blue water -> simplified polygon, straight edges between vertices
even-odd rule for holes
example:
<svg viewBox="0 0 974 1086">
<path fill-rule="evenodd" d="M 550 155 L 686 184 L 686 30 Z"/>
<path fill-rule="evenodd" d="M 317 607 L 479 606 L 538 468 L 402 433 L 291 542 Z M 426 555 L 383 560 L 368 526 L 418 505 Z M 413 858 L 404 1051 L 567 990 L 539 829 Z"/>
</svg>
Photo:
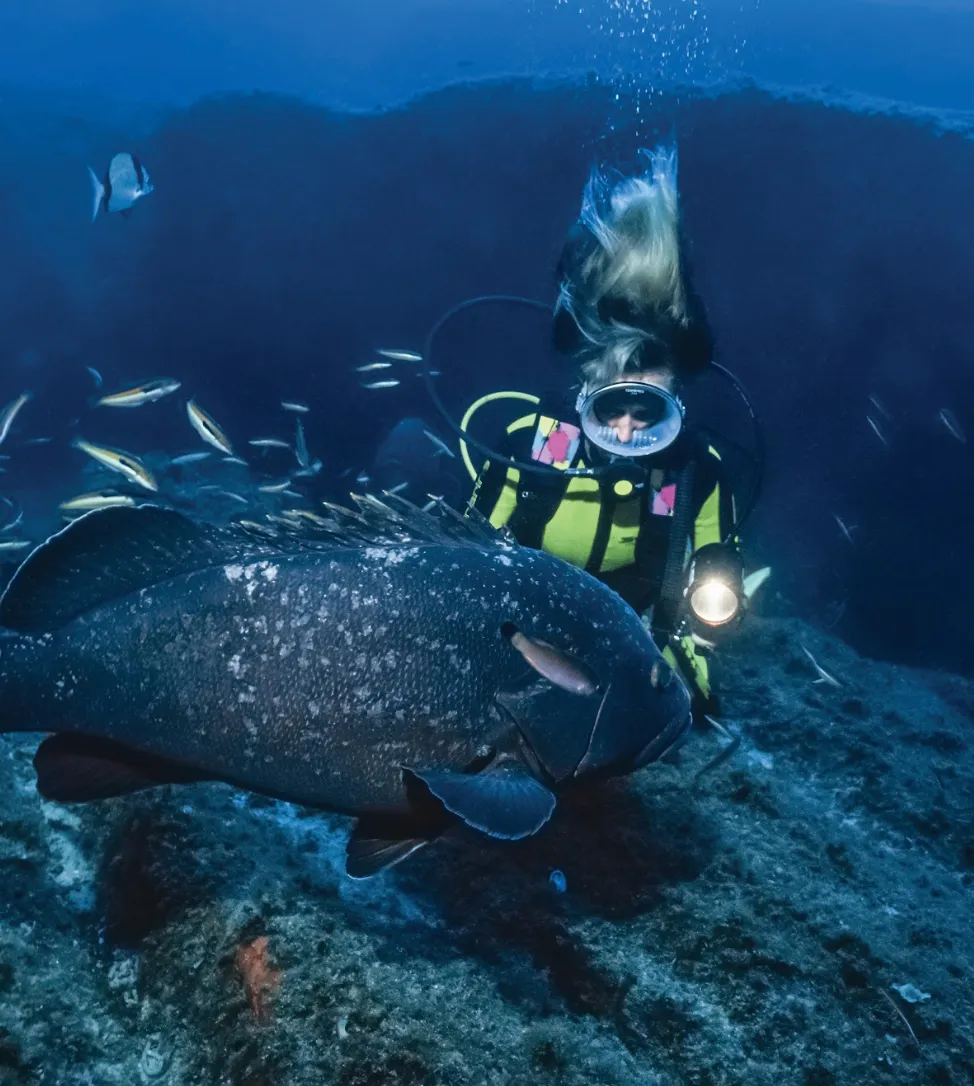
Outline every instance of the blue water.
<svg viewBox="0 0 974 1086">
<path fill-rule="evenodd" d="M 594 70 L 606 77 L 628 74 L 641 81 L 661 71 L 667 81 L 706 81 L 738 76 L 790 86 L 818 85 L 940 109 L 974 109 L 969 59 L 974 38 L 974 8 L 963 0 L 624 0 L 618 4 L 603 0 L 473 0 L 460 6 L 448 0 L 411 0 L 366 4 L 296 0 L 270 5 L 257 0 L 173 0 L 155 5 L 97 0 L 81 5 L 68 0 L 40 0 L 31 4 L 6 4 L 0 12 L 0 69 L 4 82 L 80 92 L 98 91 L 126 101 L 188 103 L 200 95 L 233 90 L 273 90 L 363 109 L 386 104 L 459 78 Z"/>
</svg>

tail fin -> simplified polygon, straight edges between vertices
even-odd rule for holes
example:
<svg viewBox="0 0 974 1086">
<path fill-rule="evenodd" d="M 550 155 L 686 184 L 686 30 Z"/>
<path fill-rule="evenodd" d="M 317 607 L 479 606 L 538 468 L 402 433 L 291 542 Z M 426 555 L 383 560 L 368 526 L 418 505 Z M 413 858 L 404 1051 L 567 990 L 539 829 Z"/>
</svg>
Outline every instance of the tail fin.
<svg viewBox="0 0 974 1086">
<path fill-rule="evenodd" d="M 96 220 L 100 209 L 103 203 L 105 195 L 105 188 L 89 164 L 88 169 L 93 188 L 93 206 L 92 223 Z"/>
</svg>

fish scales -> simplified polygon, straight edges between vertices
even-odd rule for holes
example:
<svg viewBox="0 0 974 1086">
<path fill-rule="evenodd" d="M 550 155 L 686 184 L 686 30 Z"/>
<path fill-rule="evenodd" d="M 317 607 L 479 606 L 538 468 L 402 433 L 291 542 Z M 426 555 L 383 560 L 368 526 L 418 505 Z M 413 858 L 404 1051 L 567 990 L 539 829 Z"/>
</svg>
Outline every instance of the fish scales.
<svg viewBox="0 0 974 1086">
<path fill-rule="evenodd" d="M 64 569 L 73 577 L 85 566 L 69 545 L 90 536 L 115 540 L 149 508 L 103 510 L 80 518 L 28 559 L 0 602 L 0 621 L 21 631 L 21 637 L 0 640 L 0 730 L 31 730 L 102 739 L 191 770 L 191 779 L 213 779 L 306 805 L 351 814 L 412 815 L 415 803 L 404 786 L 404 768 L 431 767 L 465 775 L 498 755 L 513 758 L 533 726 L 534 758 L 544 763 L 547 750 L 567 748 L 566 765 L 591 757 L 601 703 L 565 694 L 546 682 L 536 701 L 531 683 L 538 679 L 504 631 L 508 628 L 607 677 L 621 662 L 640 676 L 640 699 L 662 697 L 648 677 L 661 658 L 637 616 L 601 583 L 545 553 L 462 535 L 456 524 L 418 539 L 408 522 L 390 515 L 382 538 L 374 538 L 374 511 L 362 498 L 363 510 L 317 536 L 286 532 L 272 542 L 242 531 L 197 530 L 179 514 L 156 509 L 155 520 L 188 535 L 143 551 L 138 535 L 93 577 L 99 600 L 64 598 Z M 672 686 L 666 711 L 646 713 L 644 704 L 630 706 L 635 751 L 687 717 L 686 693 Z M 168 548 L 189 566 L 161 576 L 146 571 Z M 508 694 L 530 710 L 523 720 L 503 700 Z M 558 757 L 539 774 L 558 780 Z M 584 727 L 575 734 L 575 705 L 583 706 Z M 534 705 L 555 708 L 533 720 Z M 626 686 L 610 678 L 606 690 Z"/>
<path fill-rule="evenodd" d="M 296 801 L 345 811 L 402 799 L 396 762 L 472 763 L 480 746 L 497 742 L 503 725 L 491 698 L 498 683 L 513 682 L 525 668 L 503 642 L 490 600 L 506 600 L 504 620 L 523 622 L 542 639 L 552 631 L 531 620 L 532 593 L 521 599 L 504 554 L 443 545 L 368 547 L 342 552 L 324 562 L 315 554 L 284 555 L 192 572 L 91 611 L 54 636 L 42 655 L 50 661 L 33 712 L 43 714 L 45 731 L 98 729 L 109 738 L 126 743 L 138 732 L 141 746 L 158 755 L 204 766 L 244 787 L 288 795 Z M 382 741 L 395 744 L 397 759 L 384 759 L 382 772 L 368 751 Z M 523 551 L 521 564 L 538 565 L 533 552 Z"/>
</svg>

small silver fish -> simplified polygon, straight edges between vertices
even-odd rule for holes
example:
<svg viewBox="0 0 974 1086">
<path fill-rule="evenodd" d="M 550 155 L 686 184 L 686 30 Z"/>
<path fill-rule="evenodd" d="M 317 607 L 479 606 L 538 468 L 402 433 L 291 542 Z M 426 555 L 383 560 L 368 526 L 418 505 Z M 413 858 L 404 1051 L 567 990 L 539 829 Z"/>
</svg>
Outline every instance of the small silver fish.
<svg viewBox="0 0 974 1086">
<path fill-rule="evenodd" d="M 103 378 L 99 371 L 93 367 L 89 366 L 86 370 L 90 373 L 94 380 L 96 389 L 101 388 L 103 384 Z"/>
<path fill-rule="evenodd" d="M 204 441 L 227 455 L 233 456 L 233 450 L 229 440 L 214 420 L 203 411 L 194 401 L 190 400 L 186 405 L 187 414 L 191 424 Z"/>
<path fill-rule="evenodd" d="M 32 398 L 31 392 L 24 392 L 12 402 L 6 405 L 0 413 L 0 444 L 2 444 L 7 437 L 17 416 L 26 403 Z"/>
<path fill-rule="evenodd" d="M 374 362 L 371 363 L 355 367 L 355 372 L 361 373 L 365 373 L 392 368 L 392 362 Z"/>
<path fill-rule="evenodd" d="M 422 361 L 422 355 L 412 351 L 400 349 L 389 349 L 381 348 L 376 350 L 377 354 L 385 358 L 399 361 L 416 362 Z"/>
<path fill-rule="evenodd" d="M 424 429 L 423 433 L 441 453 L 447 455 L 452 458 L 455 458 L 455 453 L 447 446 L 445 442 L 429 430 Z"/>
<path fill-rule="evenodd" d="M 23 522 L 24 516 L 23 510 L 19 510 L 17 514 L 14 520 L 13 520 L 2 528 L 0 528 L 0 534 L 4 534 L 15 529 L 17 527 Z"/>
<path fill-rule="evenodd" d="M 261 448 L 273 448 L 290 449 L 289 443 L 283 440 L 275 438 L 261 438 L 257 439 L 253 439 L 248 442 L 251 446 Z"/>
<path fill-rule="evenodd" d="M 126 152 L 114 155 L 106 172 L 104 179 L 100 180 L 89 165 L 88 169 L 93 189 L 93 207 L 92 222 L 97 218 L 99 211 L 128 213 L 137 200 L 151 193 L 154 187 L 149 178 L 149 174 L 135 156 Z"/>
<path fill-rule="evenodd" d="M 290 487 L 290 478 L 279 483 L 269 484 L 265 484 L 258 486 L 257 490 L 263 493 L 275 494 L 284 492 Z"/>
<path fill-rule="evenodd" d="M 962 444 L 966 444 L 966 436 L 958 421 L 952 412 L 947 408 L 942 408 L 939 413 L 939 418 L 949 432 L 956 440 Z"/>
<path fill-rule="evenodd" d="M 574 663 L 567 657 L 542 641 L 537 641 L 527 637 L 518 630 L 510 637 L 510 643 L 538 673 L 562 688 L 580 696 L 589 696 L 595 692 L 596 686 L 590 675 L 580 666 Z"/>
<path fill-rule="evenodd" d="M 362 387 L 367 390 L 375 390 L 391 388 L 399 385 L 400 381 L 396 379 L 386 379 L 363 384 Z"/>
<path fill-rule="evenodd" d="M 282 515 L 297 519 L 305 519 L 318 526 L 327 527 L 331 524 L 328 520 L 308 510 L 301 508 L 289 508 L 282 511 Z"/>
<path fill-rule="evenodd" d="M 856 524 L 848 527 L 838 514 L 833 513 L 833 516 L 844 536 L 850 544 L 854 543 L 851 533 L 857 528 Z"/>
<path fill-rule="evenodd" d="M 200 462 L 211 457 L 211 453 L 206 450 L 201 452 L 193 452 L 177 456 L 168 462 L 172 465 L 181 466 Z"/>
<path fill-rule="evenodd" d="M 355 479 L 355 482 L 363 486 L 368 485 L 371 481 L 371 477 L 368 473 L 363 471 L 358 474 Z"/>
<path fill-rule="evenodd" d="M 228 498 L 244 505 L 249 505 L 250 503 L 246 498 L 234 492 L 222 489 L 215 491 L 219 495 Z"/>
<path fill-rule="evenodd" d="M 405 481 L 388 489 L 385 493 L 392 495 L 398 494 L 408 488 L 410 482 Z"/>
<path fill-rule="evenodd" d="M 126 452 L 108 447 L 96 445 L 79 437 L 72 440 L 72 447 L 79 449 L 104 466 L 122 475 L 146 489 L 153 491 L 158 490 L 158 485 L 149 471 L 138 458 Z"/>
<path fill-rule="evenodd" d="M 281 405 L 284 410 L 295 413 L 308 413 L 311 409 L 306 405 L 292 401 L 282 401 Z"/>
<path fill-rule="evenodd" d="M 239 466 L 248 467 L 248 462 L 238 456 L 223 456 L 222 462 Z"/>
<path fill-rule="evenodd" d="M 54 439 L 51 437 L 44 436 L 46 437 L 36 437 L 25 440 L 22 444 L 25 446 L 37 446 L 46 445 L 52 443 Z"/>
<path fill-rule="evenodd" d="M 878 424 L 872 417 L 867 414 L 866 419 L 870 427 L 884 446 L 889 447 L 889 441 L 883 433 Z"/>
<path fill-rule="evenodd" d="M 5 540 L 0 542 L 0 553 L 18 551 L 32 545 L 30 541 L 24 540 Z"/>
<path fill-rule="evenodd" d="M 289 488 L 287 488 L 280 492 L 283 496 L 292 497 L 290 498 L 301 499 L 305 497 L 302 494 Z"/>
<path fill-rule="evenodd" d="M 293 473 L 293 478 L 299 478 L 312 477 L 318 474 L 322 470 L 323 464 L 320 459 L 315 459 L 307 468 L 299 470 Z"/>
<path fill-rule="evenodd" d="M 296 426 L 295 454 L 299 465 L 303 469 L 308 469 L 310 465 L 310 459 L 305 437 L 303 425 L 299 416 Z"/>
<path fill-rule="evenodd" d="M 128 408 L 138 407 L 148 403 L 154 402 L 178 390 L 181 386 L 181 382 L 172 378 L 163 377 L 150 380 L 134 387 L 101 397 L 95 402 L 95 406 L 102 406 Z"/>
<path fill-rule="evenodd" d="M 801 648 L 812 664 L 818 676 L 813 684 L 819 684 L 823 683 L 839 689 L 842 685 L 837 679 L 822 668 L 813 655 L 804 644 L 800 643 Z"/>
<path fill-rule="evenodd" d="M 884 417 L 888 421 L 892 421 L 892 415 L 880 400 L 875 394 L 870 393 L 868 397 L 869 401 L 880 415 Z"/>
<path fill-rule="evenodd" d="M 94 492 L 77 496 L 61 503 L 59 507 L 63 512 L 85 512 L 93 510 L 115 507 L 129 507 L 137 504 L 131 496 L 119 494 Z"/>
</svg>

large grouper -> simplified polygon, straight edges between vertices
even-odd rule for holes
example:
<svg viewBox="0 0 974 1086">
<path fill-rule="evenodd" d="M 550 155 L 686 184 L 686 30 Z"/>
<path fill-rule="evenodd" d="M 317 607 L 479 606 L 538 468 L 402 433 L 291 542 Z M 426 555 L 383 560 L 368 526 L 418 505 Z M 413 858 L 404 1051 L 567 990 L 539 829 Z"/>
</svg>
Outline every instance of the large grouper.
<svg viewBox="0 0 974 1086">
<path fill-rule="evenodd" d="M 461 822 L 495 838 L 518 839 L 538 832 L 555 809 L 555 793 L 581 779 L 626 774 L 658 758 L 683 738 L 690 723 L 689 696 L 636 615 L 617 594 L 583 571 L 494 531 L 479 515 L 465 517 L 442 505 L 428 512 L 389 496 L 357 499 L 357 508 L 286 518 L 268 526 L 215 527 L 156 504 L 105 509 L 84 515 L 36 548 L 17 570 L 0 600 L 0 729 L 48 733 L 35 755 L 38 791 L 47 799 L 79 803 L 171 783 L 218 781 L 295 803 L 358 817 L 347 850 L 347 872 L 356 877 L 371 876 Z"/>
</svg>

